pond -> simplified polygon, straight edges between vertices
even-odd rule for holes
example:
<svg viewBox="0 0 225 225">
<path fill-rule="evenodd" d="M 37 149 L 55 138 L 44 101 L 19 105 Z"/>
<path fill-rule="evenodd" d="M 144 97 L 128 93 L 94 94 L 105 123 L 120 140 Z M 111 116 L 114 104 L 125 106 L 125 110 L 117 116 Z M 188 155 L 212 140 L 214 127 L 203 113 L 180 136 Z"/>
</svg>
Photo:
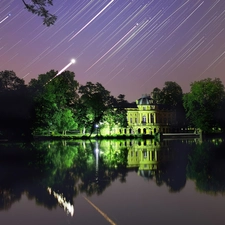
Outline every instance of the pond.
<svg viewBox="0 0 225 225">
<path fill-rule="evenodd" d="M 164 140 L 160 142 L 153 140 L 102 140 L 80 141 L 50 141 L 26 143 L 0 143 L 0 224 L 8 225 L 21 224 L 25 225 L 74 224 L 103 224 L 154 224 L 158 225 L 165 224 L 186 224 L 190 225 L 225 224 L 225 215 L 224 211 L 225 201 L 225 142 L 222 138 L 205 140 L 195 139 Z"/>
</svg>

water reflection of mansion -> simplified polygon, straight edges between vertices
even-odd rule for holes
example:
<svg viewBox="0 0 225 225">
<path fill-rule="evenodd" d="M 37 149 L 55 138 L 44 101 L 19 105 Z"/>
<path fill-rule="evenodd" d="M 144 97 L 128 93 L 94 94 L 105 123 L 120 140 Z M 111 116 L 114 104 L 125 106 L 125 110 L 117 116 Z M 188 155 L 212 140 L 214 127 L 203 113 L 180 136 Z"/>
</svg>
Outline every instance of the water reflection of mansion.
<svg viewBox="0 0 225 225">
<path fill-rule="evenodd" d="M 165 141 L 160 143 L 155 141 L 155 140 L 150 139 L 148 140 L 134 140 L 132 141 L 132 145 L 126 144 L 127 145 L 128 153 L 128 168 L 138 168 L 138 173 L 141 175 L 145 176 L 146 171 L 147 172 L 151 172 L 151 175 L 152 174 L 156 173 L 154 172 L 159 169 L 158 167 L 159 163 L 163 163 L 174 160 L 175 156 L 171 150 L 167 142 Z"/>
</svg>

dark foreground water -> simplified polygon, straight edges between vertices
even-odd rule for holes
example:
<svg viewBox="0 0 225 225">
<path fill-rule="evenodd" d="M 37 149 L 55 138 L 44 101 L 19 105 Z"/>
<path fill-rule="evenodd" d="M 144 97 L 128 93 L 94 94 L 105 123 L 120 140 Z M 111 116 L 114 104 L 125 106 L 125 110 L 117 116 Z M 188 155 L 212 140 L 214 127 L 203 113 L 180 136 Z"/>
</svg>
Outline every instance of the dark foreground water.
<svg viewBox="0 0 225 225">
<path fill-rule="evenodd" d="M 78 225 L 99 224 L 130 224 L 148 224 L 159 225 L 163 224 L 196 225 L 206 224 L 220 225 L 225 224 L 225 142 L 221 139 L 214 139 L 202 141 L 191 139 L 187 140 L 166 140 L 159 143 L 152 140 L 132 140 L 126 141 L 114 140 L 109 141 L 73 142 L 75 141 L 20 143 L 15 144 L 0 143 L 0 225 L 7 225 L 19 224 L 24 225 L 74 224 Z"/>
</svg>

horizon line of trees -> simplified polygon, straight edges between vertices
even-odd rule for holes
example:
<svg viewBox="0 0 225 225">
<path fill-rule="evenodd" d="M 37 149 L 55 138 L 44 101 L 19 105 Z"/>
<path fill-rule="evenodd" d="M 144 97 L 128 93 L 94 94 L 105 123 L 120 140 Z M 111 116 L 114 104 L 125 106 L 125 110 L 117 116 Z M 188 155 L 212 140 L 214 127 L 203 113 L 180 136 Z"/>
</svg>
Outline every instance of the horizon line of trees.
<svg viewBox="0 0 225 225">
<path fill-rule="evenodd" d="M 52 70 L 44 74 L 40 74 L 37 79 L 32 79 L 26 86 L 24 80 L 17 77 L 15 72 L 6 70 L 0 72 L 0 102 L 1 106 L 0 111 L 0 136 L 23 136 L 28 137 L 34 134 L 44 134 L 52 132 L 59 133 L 65 135 L 68 130 L 82 130 L 83 134 L 89 133 L 91 135 L 95 130 L 95 125 L 107 121 L 111 128 L 116 124 L 122 127 L 127 126 L 126 115 L 126 111 L 122 106 L 128 104 L 124 95 L 120 95 L 116 98 L 98 82 L 95 84 L 88 82 L 84 85 L 80 85 L 75 79 L 75 73 L 68 71 L 64 71 L 61 75 L 56 77 L 57 71 Z"/>
<path fill-rule="evenodd" d="M 107 123 L 111 131 L 116 124 L 121 127 L 127 127 L 127 117 L 126 108 L 132 104 L 125 99 L 125 95 L 121 94 L 117 97 L 112 96 L 100 83 L 93 84 L 92 82 L 88 82 L 84 85 L 80 85 L 75 79 L 75 73 L 68 71 L 64 71 L 61 75 L 56 77 L 57 71 L 52 70 L 44 74 L 40 74 L 37 79 L 32 79 L 26 86 L 23 79 L 18 78 L 13 71 L 6 70 L 0 72 L 0 136 L 15 137 L 23 136 L 28 137 L 34 134 L 45 134 L 50 132 L 60 133 L 64 135 L 70 130 L 79 130 L 84 134 L 89 133 L 90 136 L 95 130 L 97 125 Z M 167 81 L 162 89 L 155 87 L 150 94 L 157 104 L 162 104 L 169 105 L 176 110 L 177 116 L 177 121 L 180 126 L 189 126 L 200 129 L 204 132 L 212 132 L 213 129 L 225 129 L 225 118 L 224 114 L 225 106 L 225 89 L 223 84 L 219 78 L 212 79 L 208 78 L 190 84 L 191 88 L 190 92 L 184 94 L 181 87 L 175 82 Z"/>
</svg>

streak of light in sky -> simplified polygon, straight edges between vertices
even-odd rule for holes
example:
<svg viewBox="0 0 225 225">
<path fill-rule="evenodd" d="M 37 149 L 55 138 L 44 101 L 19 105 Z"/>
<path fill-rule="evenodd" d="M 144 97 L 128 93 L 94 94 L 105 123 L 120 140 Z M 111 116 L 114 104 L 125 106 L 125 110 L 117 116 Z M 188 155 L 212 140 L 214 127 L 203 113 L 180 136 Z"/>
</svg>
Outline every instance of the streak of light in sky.
<svg viewBox="0 0 225 225">
<path fill-rule="evenodd" d="M 0 21 L 0 24 L 4 22 L 7 18 L 10 18 L 8 17 L 12 15 L 10 14 L 8 15 Z"/>
<path fill-rule="evenodd" d="M 71 41 L 73 39 L 81 32 L 92 22 L 105 10 L 115 1 L 113 0 L 112 0 L 98 13 L 84 26 L 74 35 L 68 40 Z"/>
</svg>

